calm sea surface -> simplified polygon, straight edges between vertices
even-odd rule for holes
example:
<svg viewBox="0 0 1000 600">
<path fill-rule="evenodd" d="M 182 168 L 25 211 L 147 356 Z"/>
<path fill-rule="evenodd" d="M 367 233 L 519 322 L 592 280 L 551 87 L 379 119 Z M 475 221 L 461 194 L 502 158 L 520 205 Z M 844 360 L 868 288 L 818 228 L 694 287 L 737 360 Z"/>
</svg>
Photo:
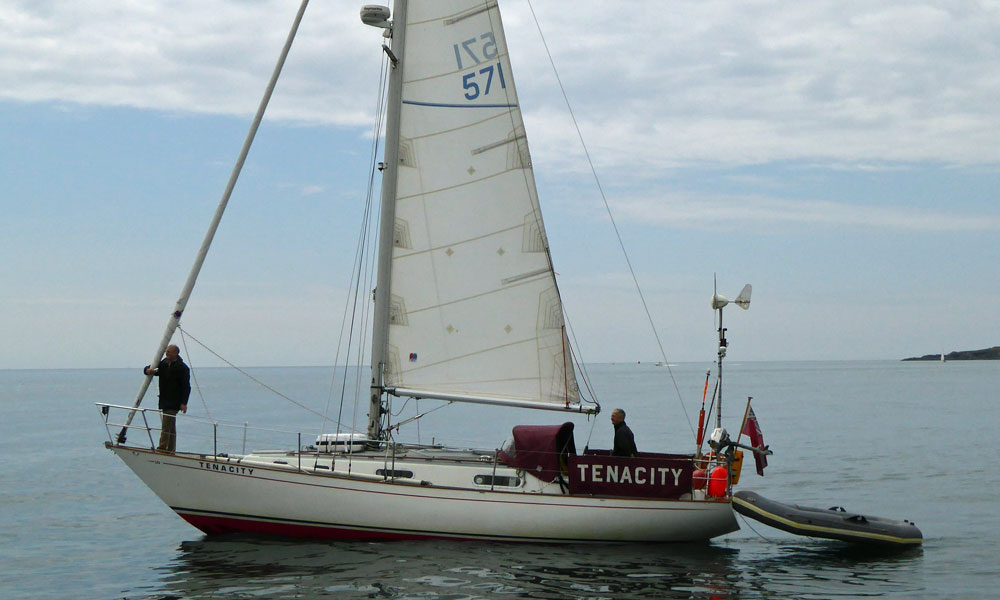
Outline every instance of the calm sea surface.
<svg viewBox="0 0 1000 600">
<path fill-rule="evenodd" d="M 0 445 L 6 458 L 0 470 L 0 598 L 492 598 L 999 598 L 1000 519 L 996 511 L 1000 482 L 991 436 L 1000 419 L 1000 362 L 903 363 L 899 362 L 800 362 L 796 363 L 731 363 L 727 371 L 722 423 L 734 434 L 750 394 L 767 442 L 775 453 L 763 479 L 746 467 L 739 486 L 780 501 L 850 510 L 917 522 L 926 539 L 922 548 L 899 553 L 860 552 L 840 543 L 797 537 L 739 517 L 741 531 L 698 545 L 548 546 L 455 542 L 342 543 L 239 536 L 206 537 L 171 512 L 102 444 L 109 438 L 94 402 L 131 404 L 142 378 L 137 370 L 0 371 Z M 180 450 L 212 449 L 211 421 L 238 425 L 218 429 L 219 451 L 250 449 L 296 447 L 299 431 L 305 444 L 320 430 L 335 431 L 344 379 L 320 368 L 250 370 L 254 377 L 317 413 L 333 415 L 326 421 L 231 370 L 200 369 L 188 416 L 179 418 Z M 619 364 L 590 366 L 590 377 L 606 410 L 594 420 L 575 417 L 577 447 L 608 448 L 611 441 L 610 408 L 624 407 L 641 451 L 693 451 L 691 422 L 696 422 L 706 364 L 681 364 L 672 369 L 685 402 L 686 416 L 664 366 Z M 452 404 L 410 425 L 401 439 L 493 448 L 502 443 L 515 423 L 562 423 L 564 415 Z M 427 401 L 392 407 L 400 420 L 440 405 Z M 349 425 L 355 411 L 352 403 L 340 413 Z M 141 432 L 133 432 L 129 442 L 142 443 Z M 155 407 L 155 393 L 143 405 Z"/>
</svg>

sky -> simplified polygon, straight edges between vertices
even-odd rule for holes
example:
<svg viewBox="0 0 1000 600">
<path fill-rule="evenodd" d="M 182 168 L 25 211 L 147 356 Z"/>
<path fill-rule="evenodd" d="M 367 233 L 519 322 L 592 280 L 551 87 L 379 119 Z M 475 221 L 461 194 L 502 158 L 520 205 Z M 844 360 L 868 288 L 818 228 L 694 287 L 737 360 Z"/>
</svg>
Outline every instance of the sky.
<svg viewBox="0 0 1000 600">
<path fill-rule="evenodd" d="M 877 360 L 1000 345 L 1000 69 L 1000 1 L 781 2 L 709 1 L 575 3 L 513 0 L 501 4 L 544 216 L 566 310 L 585 362 L 662 360 L 559 86 L 563 86 L 669 361 L 713 361 L 716 336 L 710 302 L 716 276 L 720 293 L 733 298 L 747 282 L 754 286 L 750 310 L 726 309 L 730 360 Z M 150 361 L 222 192 L 299 3 L 292 0 L 124 0 L 0 0 L 0 369 L 140 367 Z M 357 2 L 313 0 L 182 322 L 189 333 L 238 366 L 333 364 L 366 194 L 382 52 L 380 32 L 360 24 Z"/>
</svg>

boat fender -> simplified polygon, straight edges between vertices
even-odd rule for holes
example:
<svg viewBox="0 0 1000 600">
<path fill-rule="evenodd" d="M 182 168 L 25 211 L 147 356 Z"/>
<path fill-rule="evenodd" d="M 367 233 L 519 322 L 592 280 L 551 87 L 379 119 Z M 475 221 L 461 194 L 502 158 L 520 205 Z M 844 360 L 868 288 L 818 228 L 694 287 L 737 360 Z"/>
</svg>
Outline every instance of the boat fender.
<svg viewBox="0 0 1000 600">
<path fill-rule="evenodd" d="M 704 489 L 707 484 L 708 475 L 705 470 L 700 468 L 693 471 L 692 478 L 692 488 L 695 490 L 699 490 Z"/>
<path fill-rule="evenodd" d="M 724 496 L 726 492 L 728 480 L 728 473 L 726 467 L 721 465 L 716 467 L 712 470 L 708 484 L 708 495 L 712 497 L 719 498 Z"/>
</svg>

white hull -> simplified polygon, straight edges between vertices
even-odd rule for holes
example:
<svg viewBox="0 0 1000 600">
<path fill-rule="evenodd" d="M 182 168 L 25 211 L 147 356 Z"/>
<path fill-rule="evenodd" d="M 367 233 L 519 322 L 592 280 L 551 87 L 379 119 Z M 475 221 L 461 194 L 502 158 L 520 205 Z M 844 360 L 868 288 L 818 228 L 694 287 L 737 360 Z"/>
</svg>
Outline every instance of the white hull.
<svg viewBox="0 0 1000 600">
<path fill-rule="evenodd" d="M 194 526 L 209 534 L 240 531 L 339 539 L 483 539 L 524 542 L 679 542 L 705 540 L 739 529 L 729 500 L 671 500 L 582 496 L 535 492 L 524 487 L 517 491 L 496 491 L 377 480 L 299 469 L 296 464 L 264 466 L 246 456 L 238 462 L 230 457 L 207 457 L 196 454 L 161 454 L 145 449 L 108 445 L 169 507 Z M 468 468 L 489 471 L 491 465 Z"/>
</svg>

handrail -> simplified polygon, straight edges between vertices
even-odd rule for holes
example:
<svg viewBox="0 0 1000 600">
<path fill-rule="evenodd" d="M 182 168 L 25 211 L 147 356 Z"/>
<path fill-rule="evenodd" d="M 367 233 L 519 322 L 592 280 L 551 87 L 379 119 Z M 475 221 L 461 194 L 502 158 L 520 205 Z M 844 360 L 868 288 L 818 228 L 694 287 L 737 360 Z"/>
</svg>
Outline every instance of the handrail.
<svg viewBox="0 0 1000 600">
<path fill-rule="evenodd" d="M 155 443 L 152 438 L 152 430 L 146 417 L 147 412 L 163 413 L 160 409 L 144 408 L 103 403 L 94 403 L 99 407 L 104 418 L 105 427 L 110 441 L 113 445 L 117 443 L 116 438 L 111 432 L 111 426 L 117 427 L 121 427 L 122 430 L 137 429 L 145 430 L 149 439 L 151 449 L 155 449 Z M 110 409 L 118 409 L 130 412 L 130 416 L 125 423 L 110 423 Z M 132 418 L 136 412 L 141 414 L 143 419 L 143 425 L 132 425 Z M 119 434 L 119 439 L 123 439 Z"/>
<path fill-rule="evenodd" d="M 337 466 L 348 469 L 345 473 L 316 471 L 314 456 L 325 463 L 331 458 L 339 462 L 349 447 L 326 448 L 303 440 L 303 433 L 266 427 L 250 427 L 249 423 L 222 423 L 199 416 L 186 416 L 190 427 L 185 427 L 181 436 L 193 453 L 211 459 L 244 461 L 256 455 L 266 461 L 288 460 L 282 468 L 294 471 L 347 476 L 352 474 L 347 462 Z M 375 442 L 379 448 L 370 447 L 380 458 L 387 470 L 393 473 L 402 452 L 410 460 L 434 460 L 441 457 L 442 452 L 456 460 L 481 463 L 486 472 L 495 475 L 502 468 L 521 467 L 510 462 L 496 451 L 468 448 L 446 448 L 435 444 L 427 445 L 382 440 Z M 691 454 L 642 453 L 636 464 L 659 458 L 689 461 L 696 470 L 701 470 L 696 481 L 692 477 L 692 494 L 704 488 L 714 467 L 718 465 L 730 465 L 731 457 L 727 454 L 696 457 Z M 110 446 L 124 446 L 116 441 L 115 433 L 124 417 L 135 407 L 118 404 L 94 403 L 102 412 Z M 144 448 L 155 451 L 160 421 L 148 418 L 148 414 L 163 414 L 160 409 L 140 407 L 134 411 L 143 418 L 128 425 L 130 429 L 143 429 L 147 432 L 148 446 L 141 444 Z M 590 450 L 574 456 L 582 458 L 611 452 Z M 721 499 L 731 498 L 731 478 Z M 383 480 L 387 477 L 358 473 L 372 480 Z M 534 450 L 533 455 L 548 454 L 545 450 Z M 702 496 L 696 499 L 719 500 Z M 401 478 L 390 476 L 393 481 Z M 559 451 L 551 455 L 563 455 Z M 491 481 L 491 490 L 496 481 Z"/>
<path fill-rule="evenodd" d="M 297 441 L 288 445 L 292 450 L 282 450 L 293 454 L 297 446 L 300 453 L 307 455 L 314 453 L 321 455 L 326 453 L 320 451 L 310 443 L 303 445 L 302 441 L 303 435 L 312 435 L 313 432 L 294 431 L 272 427 L 253 427 L 248 422 L 236 423 L 222 422 L 196 415 L 186 415 L 184 419 L 190 423 L 196 423 L 203 428 L 200 433 L 201 439 L 210 445 L 208 452 L 219 456 L 219 446 L 224 442 L 238 448 L 242 445 L 242 453 L 246 455 L 248 436 L 248 432 L 258 432 L 272 435 L 258 435 L 258 443 L 263 438 L 271 438 L 271 442 L 291 436 L 296 436 Z M 137 429 L 146 431 L 149 439 L 149 447 L 155 450 L 156 444 L 152 434 L 160 428 L 156 422 L 151 422 L 147 414 L 163 414 L 163 410 L 156 408 L 138 407 L 100 402 L 94 402 L 103 415 L 105 427 L 112 445 L 125 445 L 112 432 L 112 428 Z M 122 411 L 128 414 L 142 415 L 143 424 L 123 423 L 123 419 L 114 419 L 111 414 L 114 411 Z M 240 437 L 232 437 L 223 434 L 223 430 L 241 432 Z M 223 447 L 222 452 L 228 451 Z"/>
<path fill-rule="evenodd" d="M 302 432 L 291 432 L 273 428 L 249 427 L 249 423 L 222 423 L 199 416 L 189 416 L 189 426 L 183 427 L 182 438 L 188 448 L 179 453 L 201 460 L 269 467 L 307 474 L 332 475 L 370 481 L 390 481 L 415 485 L 429 485 L 428 481 L 396 476 L 397 463 L 404 455 L 407 462 L 433 461 L 447 457 L 469 466 L 479 462 L 482 474 L 492 474 L 488 489 L 496 489 L 498 472 L 512 468 L 530 474 L 533 469 L 512 462 L 497 451 L 467 448 L 448 448 L 437 445 L 425 445 L 381 440 L 366 448 L 365 455 L 381 463 L 386 472 L 379 474 L 351 471 L 350 462 L 356 451 L 349 450 L 350 442 L 343 447 L 329 448 L 302 441 Z M 649 460 L 661 466 L 657 459 L 668 459 L 687 462 L 691 470 L 690 499 L 697 501 L 728 501 L 732 496 L 732 477 L 727 478 L 725 492 L 708 495 L 709 475 L 717 465 L 729 466 L 732 458 L 727 454 L 697 457 L 692 454 L 644 453 L 634 459 L 621 458 L 620 466 L 628 464 L 649 467 Z M 103 414 L 109 442 L 105 444 L 108 449 L 129 447 L 116 441 L 115 432 L 121 421 L 134 407 L 116 404 L 94 403 Z M 148 445 L 133 443 L 130 449 L 155 452 L 160 422 L 146 415 L 164 413 L 160 409 L 139 407 L 134 414 L 142 416 L 142 421 L 135 420 L 128 428 L 147 430 Z M 590 450 L 574 456 L 586 462 L 588 458 L 611 454 L 609 450 Z M 571 476 L 568 470 L 575 469 L 568 460 L 560 469 L 568 482 Z M 537 458 L 541 453 L 562 456 L 561 452 L 531 451 Z M 623 495 L 606 490 L 592 491 L 588 493 Z M 589 485 L 579 473 L 579 485 Z M 252 436 L 246 437 L 249 429 L 255 430 Z M 577 492 L 587 494 L 587 490 L 582 488 Z"/>
<path fill-rule="evenodd" d="M 385 444 L 412 451 L 431 450 L 441 452 L 466 452 L 479 455 L 481 461 L 492 463 L 495 459 L 495 450 L 485 450 L 481 448 L 450 446 L 443 446 L 439 444 L 422 444 L 410 442 L 388 442 L 384 440 L 363 440 L 369 443 Z M 312 435 L 307 431 L 254 426 L 246 422 L 223 422 L 196 415 L 187 414 L 184 418 L 188 421 L 198 422 L 208 426 L 218 425 L 220 429 L 237 430 L 244 433 L 253 431 L 300 436 Z M 107 403 L 95 402 L 96 407 L 101 408 L 108 426 L 120 426 L 120 424 L 112 423 L 109 415 L 104 409 L 130 411 L 134 410 L 138 413 L 147 413 L 162 414 L 160 409 Z M 696 459 L 693 455 L 680 454 L 672 456 L 686 457 L 690 460 L 700 462 L 710 462 L 714 465 L 725 463 L 724 457 L 711 457 L 703 456 Z M 130 425 L 129 428 L 155 430 L 159 428 L 148 423 L 144 425 Z M 302 453 L 309 454 L 318 452 L 309 449 L 313 444 L 309 442 L 302 446 Z M 291 440 L 285 450 L 293 453 L 298 443 Z M 243 437 L 238 440 L 237 445 L 245 444 L 247 439 Z M 536 455 L 547 453 L 541 450 L 532 450 Z M 211 443 L 210 432 L 205 439 Z M 557 455 L 562 453 L 554 452 L 552 454 Z M 597 452 L 590 450 L 588 454 Z M 316 432 L 317 436 L 323 432 Z"/>
</svg>

